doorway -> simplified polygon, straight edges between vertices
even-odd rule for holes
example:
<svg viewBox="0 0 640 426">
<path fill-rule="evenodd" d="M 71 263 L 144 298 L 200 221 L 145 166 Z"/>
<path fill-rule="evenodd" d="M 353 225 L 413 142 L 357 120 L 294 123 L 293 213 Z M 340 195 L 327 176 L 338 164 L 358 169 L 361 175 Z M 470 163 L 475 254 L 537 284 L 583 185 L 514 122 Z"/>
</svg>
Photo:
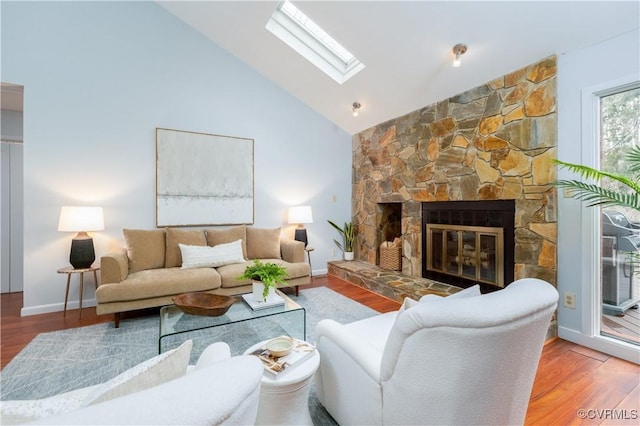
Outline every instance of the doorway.
<svg viewBox="0 0 640 426">
<path fill-rule="evenodd" d="M 602 312 L 600 320 L 600 334 L 636 345 L 640 345 L 640 312 L 637 307 L 640 301 L 640 210 L 622 206 L 616 206 L 601 210 L 601 280 Z M 640 145 L 640 84 L 637 83 L 611 89 L 600 94 L 599 103 L 600 169 L 635 181 L 637 171 L 632 170 L 632 164 L 627 161 L 626 154 L 631 146 Z M 629 192 L 625 186 L 614 180 L 603 180 L 601 184 L 603 188 L 622 193 Z"/>
<path fill-rule="evenodd" d="M 23 100 L 24 90 L 23 86 L 2 82 L 0 86 L 1 94 L 1 108 L 0 115 L 1 119 L 0 158 L 0 284 L 2 293 L 17 292 L 23 291 L 23 128 Z"/>
</svg>

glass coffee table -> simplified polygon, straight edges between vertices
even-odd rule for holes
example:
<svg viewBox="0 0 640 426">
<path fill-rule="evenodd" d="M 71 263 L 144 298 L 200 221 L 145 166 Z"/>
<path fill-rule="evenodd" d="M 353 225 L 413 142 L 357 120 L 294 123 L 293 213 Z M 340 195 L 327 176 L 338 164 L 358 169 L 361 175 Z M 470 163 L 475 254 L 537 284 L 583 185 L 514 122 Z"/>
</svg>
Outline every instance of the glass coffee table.
<svg viewBox="0 0 640 426">
<path fill-rule="evenodd" d="M 278 289 L 277 294 L 285 300 L 284 305 L 254 310 L 243 301 L 241 295 L 236 295 L 238 301 L 233 304 L 224 315 L 215 317 L 192 315 L 185 313 L 179 308 L 174 305 L 165 306 L 160 309 L 160 318 L 158 348 L 158 352 L 162 353 L 162 341 L 166 337 L 184 333 L 254 320 L 262 318 L 278 316 L 279 324 L 284 329 L 283 333 L 302 340 L 306 340 L 306 310 Z"/>
</svg>

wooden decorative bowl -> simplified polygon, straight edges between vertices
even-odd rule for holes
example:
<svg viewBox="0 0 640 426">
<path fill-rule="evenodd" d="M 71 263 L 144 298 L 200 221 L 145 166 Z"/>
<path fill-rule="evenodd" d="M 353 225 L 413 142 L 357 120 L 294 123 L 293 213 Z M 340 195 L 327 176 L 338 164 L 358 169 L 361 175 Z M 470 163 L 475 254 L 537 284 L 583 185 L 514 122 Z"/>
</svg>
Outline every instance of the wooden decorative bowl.
<svg viewBox="0 0 640 426">
<path fill-rule="evenodd" d="M 198 292 L 187 293 L 182 294 L 173 298 L 174 304 L 187 314 L 205 316 L 220 316 L 226 313 L 230 306 L 234 304 L 238 299 L 235 297 Z"/>
</svg>

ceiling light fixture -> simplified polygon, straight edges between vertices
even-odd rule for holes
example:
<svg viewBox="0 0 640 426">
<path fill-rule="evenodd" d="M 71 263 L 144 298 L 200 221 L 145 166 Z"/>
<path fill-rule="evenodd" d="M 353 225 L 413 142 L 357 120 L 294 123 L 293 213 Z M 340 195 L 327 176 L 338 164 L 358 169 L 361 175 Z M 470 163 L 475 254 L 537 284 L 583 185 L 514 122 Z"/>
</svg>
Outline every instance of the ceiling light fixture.
<svg viewBox="0 0 640 426">
<path fill-rule="evenodd" d="M 453 67 L 460 67 L 461 63 L 461 56 L 465 54 L 467 51 L 467 46 L 463 44 L 456 44 L 453 48 L 453 53 L 455 54 L 455 58 L 453 62 Z"/>
<path fill-rule="evenodd" d="M 355 102 L 352 104 L 352 108 L 353 116 L 356 117 L 359 115 L 359 109 L 361 108 L 361 104 L 359 102 Z"/>
</svg>

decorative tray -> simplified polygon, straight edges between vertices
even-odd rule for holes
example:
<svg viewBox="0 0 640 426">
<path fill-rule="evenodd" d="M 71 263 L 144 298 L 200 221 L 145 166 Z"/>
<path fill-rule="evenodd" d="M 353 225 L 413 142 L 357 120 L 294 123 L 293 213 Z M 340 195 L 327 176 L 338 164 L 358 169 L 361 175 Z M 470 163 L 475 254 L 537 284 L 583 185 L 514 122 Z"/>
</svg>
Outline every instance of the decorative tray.
<svg viewBox="0 0 640 426">
<path fill-rule="evenodd" d="M 187 314 L 205 316 L 220 316 L 226 313 L 230 306 L 238 300 L 236 297 L 225 296 L 199 292 L 188 293 L 182 294 L 173 298 L 174 304 Z"/>
</svg>

